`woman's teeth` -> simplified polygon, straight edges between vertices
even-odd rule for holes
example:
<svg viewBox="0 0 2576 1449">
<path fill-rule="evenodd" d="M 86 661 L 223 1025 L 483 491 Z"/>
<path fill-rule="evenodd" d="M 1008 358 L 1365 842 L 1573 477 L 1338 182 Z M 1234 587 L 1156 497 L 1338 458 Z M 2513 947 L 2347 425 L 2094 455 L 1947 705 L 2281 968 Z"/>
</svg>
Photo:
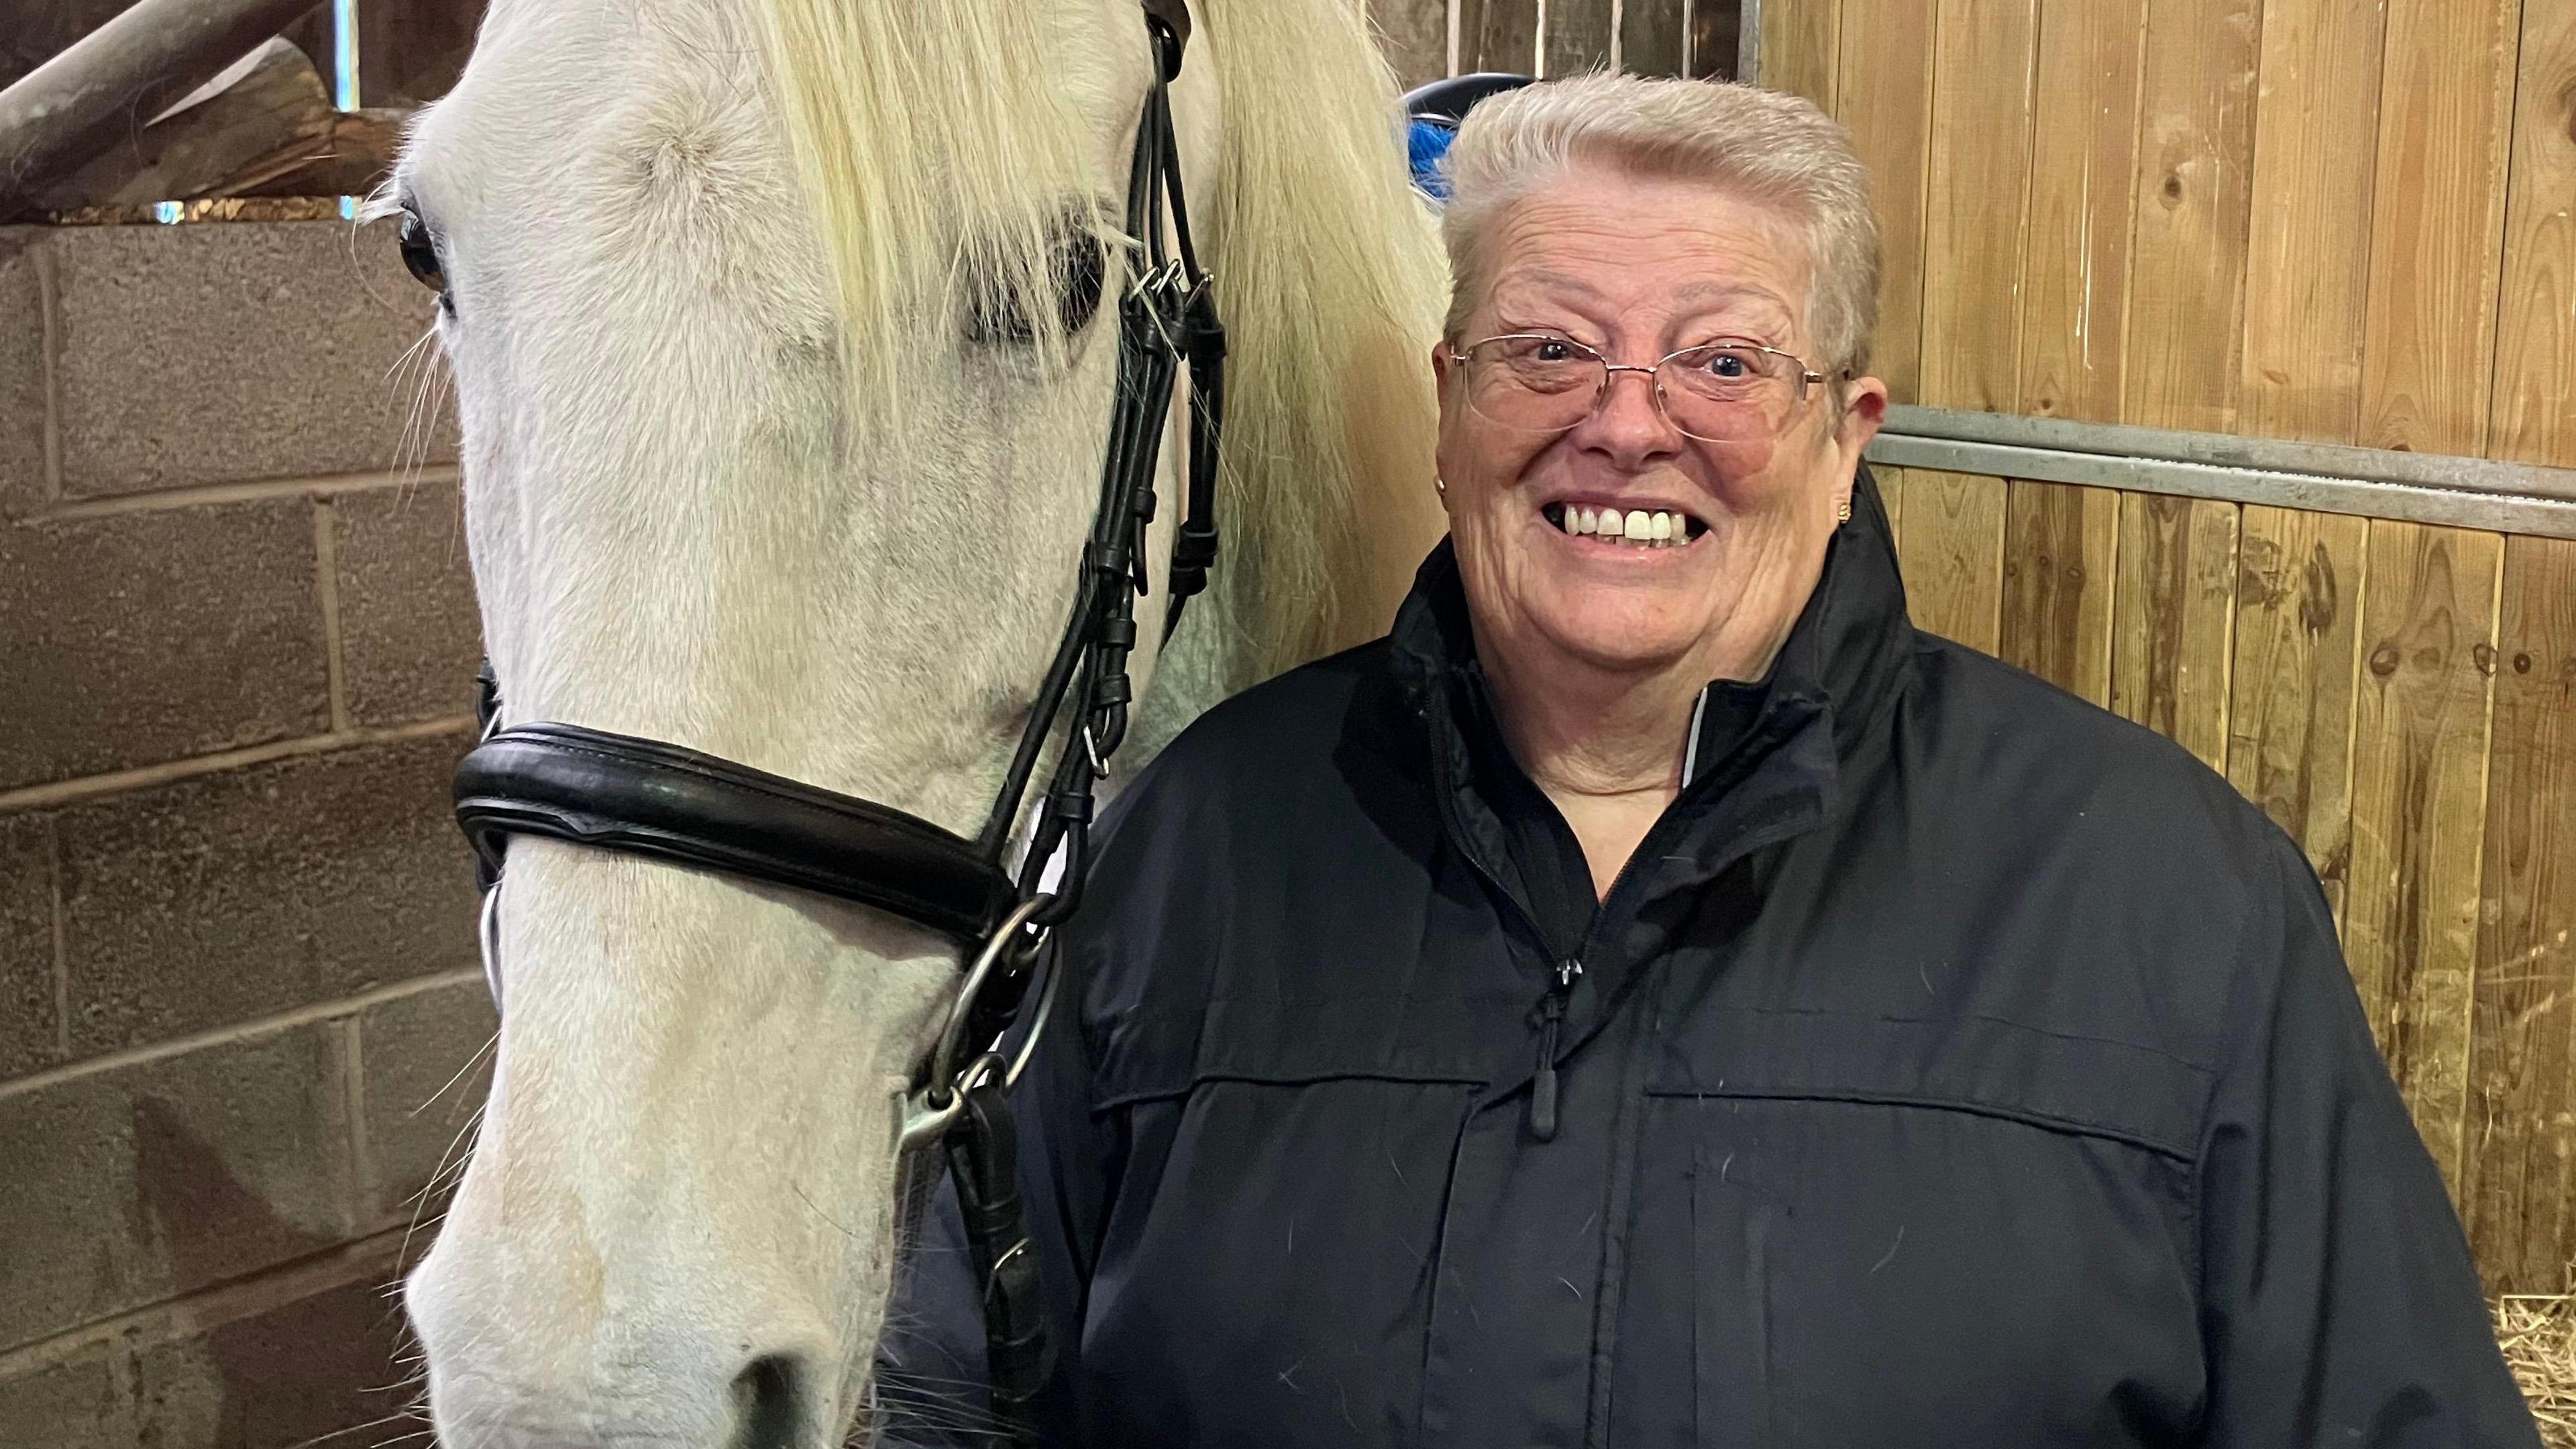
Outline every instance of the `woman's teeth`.
<svg viewBox="0 0 2576 1449">
<path fill-rule="evenodd" d="M 1594 537 L 1606 542 L 1647 547 L 1670 547 L 1686 544 L 1692 536 L 1688 516 L 1674 512 L 1591 508 L 1568 504 L 1554 510 L 1559 528 L 1568 534 Z"/>
</svg>

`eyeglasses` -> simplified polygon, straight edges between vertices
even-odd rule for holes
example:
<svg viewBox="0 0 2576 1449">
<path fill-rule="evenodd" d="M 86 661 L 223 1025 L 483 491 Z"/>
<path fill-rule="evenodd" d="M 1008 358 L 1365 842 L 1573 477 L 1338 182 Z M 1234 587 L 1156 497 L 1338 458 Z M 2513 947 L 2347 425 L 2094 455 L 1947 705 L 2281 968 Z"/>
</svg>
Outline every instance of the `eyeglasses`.
<svg viewBox="0 0 2576 1449">
<path fill-rule="evenodd" d="M 1468 406 L 1480 417 L 1505 428 L 1539 434 L 1561 434 L 1580 424 L 1603 403 L 1617 372 L 1647 374 L 1660 414 L 1683 434 L 1708 442 L 1764 438 L 1780 432 L 1790 410 L 1806 401 L 1810 388 L 1827 380 L 1794 354 L 1746 342 L 1726 341 L 1682 349 L 1649 366 L 1614 364 L 1584 344 L 1548 334 L 1509 334 L 1486 338 L 1448 355 L 1462 370 Z"/>
</svg>

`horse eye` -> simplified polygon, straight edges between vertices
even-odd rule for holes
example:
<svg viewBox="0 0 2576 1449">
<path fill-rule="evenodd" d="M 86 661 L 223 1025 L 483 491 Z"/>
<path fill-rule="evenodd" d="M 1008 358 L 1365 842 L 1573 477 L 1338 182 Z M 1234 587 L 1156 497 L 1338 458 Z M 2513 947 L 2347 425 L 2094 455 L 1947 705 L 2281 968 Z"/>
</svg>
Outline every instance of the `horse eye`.
<svg viewBox="0 0 2576 1449">
<path fill-rule="evenodd" d="M 1052 268 L 1057 281 L 1060 323 L 1067 335 L 1080 331 L 1098 311 L 1103 295 L 1106 260 L 1100 241 L 1087 234 L 1076 234 L 1059 249 Z"/>
<path fill-rule="evenodd" d="M 1082 330 L 1099 310 L 1105 287 L 1106 257 L 1100 241 L 1086 229 L 1073 229 L 1053 246 L 1047 264 L 1047 286 L 1059 325 L 1067 337 Z M 1030 305 L 1040 299 L 1023 296 L 1020 288 L 996 279 L 974 289 L 964 324 L 968 341 L 982 345 L 1031 344 L 1037 333 Z"/>
<path fill-rule="evenodd" d="M 443 296 L 447 290 L 447 282 L 434 236 L 427 224 L 417 213 L 406 212 L 399 233 L 398 243 L 401 257 L 406 268 L 418 282 Z"/>
</svg>

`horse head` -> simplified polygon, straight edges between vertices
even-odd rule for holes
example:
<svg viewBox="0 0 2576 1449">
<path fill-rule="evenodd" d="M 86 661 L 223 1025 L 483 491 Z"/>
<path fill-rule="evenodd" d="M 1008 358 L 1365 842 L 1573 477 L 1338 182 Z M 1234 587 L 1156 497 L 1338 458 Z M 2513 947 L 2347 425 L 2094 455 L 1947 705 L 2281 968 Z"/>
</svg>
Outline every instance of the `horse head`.
<svg viewBox="0 0 2576 1449">
<path fill-rule="evenodd" d="M 465 78 L 419 120 L 386 205 L 404 212 L 407 259 L 443 296 L 436 329 L 457 381 L 472 566 L 506 720 L 555 720 L 683 746 L 974 834 L 983 824 L 1071 608 L 1109 427 L 1129 153 L 1158 63 L 1136 0 L 495 0 Z M 958 984 L 957 943 L 889 914 L 794 889 L 543 838 L 516 839 L 490 933 L 507 980 L 494 1083 L 469 1162 L 434 1245 L 405 1286 L 438 1433 L 450 1446 L 831 1446 L 858 1418 L 891 1278 L 905 1177 L 898 1109 Z M 1430 535 L 1428 348 L 1444 280 L 1435 242 L 1405 190 L 1389 83 L 1348 0 L 1204 0 L 1171 100 L 1181 170 L 1234 345 L 1219 581 L 1165 652 L 1140 628 L 1134 673 L 1159 676 L 1136 731 L 1147 748 L 1223 693 L 1377 627 Z M 1156 621 L 1179 492 L 1165 479 L 1138 619 Z"/>
</svg>

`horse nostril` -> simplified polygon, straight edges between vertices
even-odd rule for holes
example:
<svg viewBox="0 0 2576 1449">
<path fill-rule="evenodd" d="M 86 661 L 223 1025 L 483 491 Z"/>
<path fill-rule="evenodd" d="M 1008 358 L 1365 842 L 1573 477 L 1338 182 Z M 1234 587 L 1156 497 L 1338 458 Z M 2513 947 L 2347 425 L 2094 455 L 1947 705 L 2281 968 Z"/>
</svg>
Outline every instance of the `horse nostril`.
<svg viewBox="0 0 2576 1449">
<path fill-rule="evenodd" d="M 796 1449 L 801 1439 L 800 1375 L 795 1359 L 772 1354 L 755 1360 L 733 1381 L 737 1428 L 733 1449 Z"/>
</svg>

